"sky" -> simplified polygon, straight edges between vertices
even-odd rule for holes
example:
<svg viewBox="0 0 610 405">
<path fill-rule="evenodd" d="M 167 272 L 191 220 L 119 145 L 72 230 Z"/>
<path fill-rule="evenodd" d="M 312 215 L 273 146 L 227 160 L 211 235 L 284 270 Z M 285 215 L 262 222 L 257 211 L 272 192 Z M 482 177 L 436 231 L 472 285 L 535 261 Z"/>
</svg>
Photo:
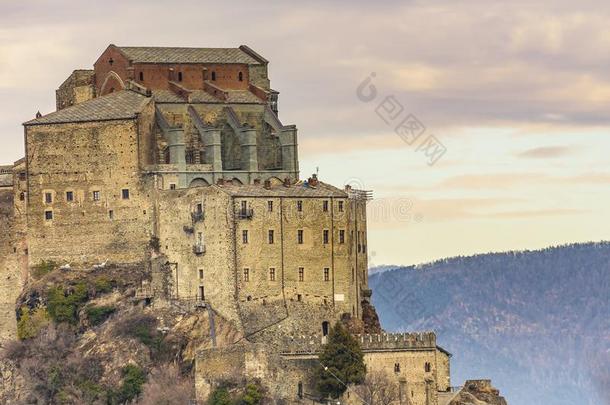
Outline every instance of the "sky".
<svg viewBox="0 0 610 405">
<path fill-rule="evenodd" d="M 75 68 L 89 68 L 108 45 L 222 47 L 248 45 L 269 60 L 271 86 L 280 92 L 280 120 L 298 126 L 302 178 L 319 171 L 320 180 L 374 191 L 374 199 L 368 204 L 370 264 L 414 264 L 451 256 L 520 249 L 535 249 L 557 244 L 610 239 L 610 167 L 607 156 L 610 146 L 610 29 L 610 3 L 601 1 L 494 1 L 486 0 L 392 1 L 249 1 L 213 2 L 189 0 L 163 1 L 146 0 L 90 2 L 61 0 L 0 1 L 0 163 L 10 163 L 23 156 L 23 121 L 54 111 L 56 89 Z"/>
</svg>

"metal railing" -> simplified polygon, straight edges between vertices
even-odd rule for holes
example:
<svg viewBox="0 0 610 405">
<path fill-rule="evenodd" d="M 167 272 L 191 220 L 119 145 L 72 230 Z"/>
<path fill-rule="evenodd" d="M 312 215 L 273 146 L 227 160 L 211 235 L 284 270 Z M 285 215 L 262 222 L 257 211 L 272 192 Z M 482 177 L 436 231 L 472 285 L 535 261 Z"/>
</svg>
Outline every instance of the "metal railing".
<svg viewBox="0 0 610 405">
<path fill-rule="evenodd" d="M 240 219 L 251 219 L 253 216 L 253 209 L 249 208 L 251 209 L 240 209 L 236 211 L 236 217 Z"/>
</svg>

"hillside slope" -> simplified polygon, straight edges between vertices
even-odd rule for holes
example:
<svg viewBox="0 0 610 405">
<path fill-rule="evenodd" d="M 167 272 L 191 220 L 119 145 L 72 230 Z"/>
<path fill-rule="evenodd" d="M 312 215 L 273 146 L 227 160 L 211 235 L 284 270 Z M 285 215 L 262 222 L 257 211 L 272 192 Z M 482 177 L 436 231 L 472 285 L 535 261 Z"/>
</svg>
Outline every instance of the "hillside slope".
<svg viewBox="0 0 610 405">
<path fill-rule="evenodd" d="M 590 243 L 564 246 L 538 251 L 513 252 L 451 258 L 424 265 L 373 271 L 369 284 L 374 291 L 373 300 L 381 319 L 382 326 L 389 331 L 436 330 L 440 344 L 453 353 L 452 371 L 454 384 L 460 384 L 467 378 L 489 377 L 501 390 L 510 405 L 589 405 L 610 404 L 610 281 L 610 243 Z"/>
</svg>

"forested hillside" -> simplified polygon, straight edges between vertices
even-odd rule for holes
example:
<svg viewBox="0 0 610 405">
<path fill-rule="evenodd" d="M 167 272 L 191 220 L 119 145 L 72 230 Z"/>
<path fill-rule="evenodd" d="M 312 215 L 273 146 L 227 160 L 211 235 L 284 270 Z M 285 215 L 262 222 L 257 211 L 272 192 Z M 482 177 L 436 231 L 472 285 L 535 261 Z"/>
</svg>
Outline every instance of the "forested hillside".
<svg viewBox="0 0 610 405">
<path fill-rule="evenodd" d="M 374 269 L 370 279 L 374 303 L 380 316 L 383 329 L 390 331 L 435 330 L 440 344 L 453 353 L 452 372 L 454 385 L 460 384 L 467 378 L 490 377 L 511 405 L 589 405 L 610 404 L 610 243 L 589 243 L 564 246 L 537 251 L 497 253 L 447 259 L 424 265 Z"/>
</svg>

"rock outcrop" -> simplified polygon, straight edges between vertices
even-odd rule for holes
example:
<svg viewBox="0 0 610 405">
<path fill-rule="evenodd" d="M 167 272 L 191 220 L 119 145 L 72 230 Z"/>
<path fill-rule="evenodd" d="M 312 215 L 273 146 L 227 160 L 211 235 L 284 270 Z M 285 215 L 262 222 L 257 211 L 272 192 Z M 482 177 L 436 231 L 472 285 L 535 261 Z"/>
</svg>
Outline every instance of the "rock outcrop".
<svg viewBox="0 0 610 405">
<path fill-rule="evenodd" d="M 467 380 L 464 386 L 455 398 L 448 405 L 507 405 L 506 400 L 499 394 L 499 390 L 493 387 L 490 380 Z"/>
</svg>

